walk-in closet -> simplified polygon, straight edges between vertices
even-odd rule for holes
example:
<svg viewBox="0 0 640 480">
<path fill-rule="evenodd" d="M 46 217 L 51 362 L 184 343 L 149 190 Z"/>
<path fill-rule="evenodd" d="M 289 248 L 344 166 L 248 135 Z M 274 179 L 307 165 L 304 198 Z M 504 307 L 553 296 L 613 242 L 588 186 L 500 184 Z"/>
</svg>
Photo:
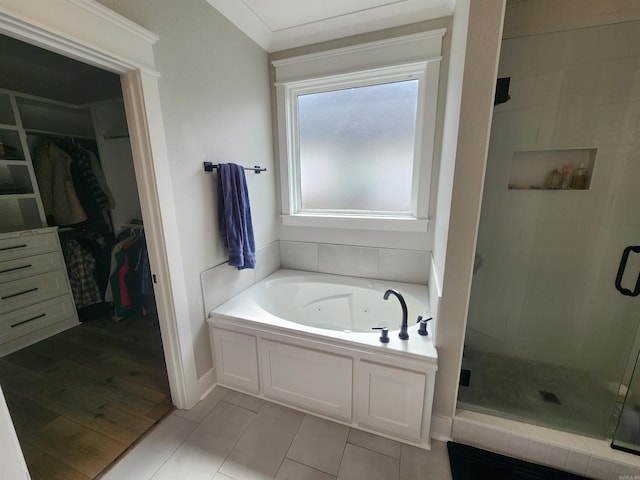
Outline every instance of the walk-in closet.
<svg viewBox="0 0 640 480">
<path fill-rule="evenodd" d="M 91 479 L 96 477 L 172 408 L 138 193 L 119 76 L 4 36 L 0 36 L 0 50 L 4 72 L 0 79 L 0 381 L 32 479 Z"/>
</svg>

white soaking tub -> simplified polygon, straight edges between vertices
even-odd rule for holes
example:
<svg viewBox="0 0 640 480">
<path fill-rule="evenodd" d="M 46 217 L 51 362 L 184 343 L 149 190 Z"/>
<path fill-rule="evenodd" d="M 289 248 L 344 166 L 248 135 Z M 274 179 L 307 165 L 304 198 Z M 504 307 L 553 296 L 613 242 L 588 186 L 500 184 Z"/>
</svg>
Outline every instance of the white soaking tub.
<svg viewBox="0 0 640 480">
<path fill-rule="evenodd" d="M 437 353 L 430 336 L 418 335 L 417 316 L 429 317 L 427 286 L 290 270 L 279 270 L 210 312 L 209 321 L 218 384 L 256 395 L 366 430 L 428 448 L 434 383 L 437 366 Z M 401 304 L 393 294 L 385 301 L 383 295 L 387 289 L 394 289 L 402 294 L 408 309 L 409 340 L 400 340 L 398 334 L 402 318 Z M 380 343 L 380 331 L 371 328 L 384 326 L 389 328 L 389 343 Z"/>
</svg>

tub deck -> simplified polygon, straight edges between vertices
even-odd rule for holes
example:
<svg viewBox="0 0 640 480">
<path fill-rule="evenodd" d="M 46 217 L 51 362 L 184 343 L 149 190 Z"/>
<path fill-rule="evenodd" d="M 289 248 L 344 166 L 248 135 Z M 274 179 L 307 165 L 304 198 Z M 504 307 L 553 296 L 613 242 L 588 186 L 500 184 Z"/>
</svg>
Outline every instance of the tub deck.
<svg viewBox="0 0 640 480">
<path fill-rule="evenodd" d="M 431 417 L 437 360 L 437 353 L 430 336 L 419 336 L 415 322 L 409 329 L 409 340 L 399 340 L 396 330 L 389 332 L 390 342 L 386 344 L 379 341 L 379 332 L 329 330 L 286 320 L 268 311 L 271 306 L 262 297 L 266 283 L 282 280 L 286 282 L 315 282 L 319 285 L 328 282 L 354 282 L 367 288 L 378 289 L 381 298 L 386 288 L 393 288 L 413 298 L 410 304 L 421 312 L 428 313 L 428 289 L 423 286 L 285 270 L 280 270 L 212 311 L 208 319 L 217 379 L 219 384 L 287 405 L 297 409 L 423 448 L 429 449 Z M 397 324 L 401 321 L 402 310 L 398 301 L 393 299 L 397 307 Z M 425 299 L 416 304 L 415 299 Z M 319 299 L 326 298 L 319 292 Z"/>
</svg>

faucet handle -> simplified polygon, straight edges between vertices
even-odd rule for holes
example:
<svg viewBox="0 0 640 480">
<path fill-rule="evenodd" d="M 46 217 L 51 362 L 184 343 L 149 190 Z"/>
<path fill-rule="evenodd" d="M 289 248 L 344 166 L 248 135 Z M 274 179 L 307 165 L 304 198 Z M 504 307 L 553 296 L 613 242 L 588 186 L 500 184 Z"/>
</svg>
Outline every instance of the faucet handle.
<svg viewBox="0 0 640 480">
<path fill-rule="evenodd" d="M 433 319 L 431 318 L 433 317 L 426 318 L 428 319 L 423 319 L 421 315 L 420 315 L 417 320 L 420 325 L 419 324 L 418 334 L 423 336 L 427 336 L 428 335 L 427 328 L 427 322 L 428 322 Z"/>
<path fill-rule="evenodd" d="M 389 343 L 388 331 L 388 327 L 372 327 L 372 330 L 379 330 L 381 331 L 381 335 L 378 340 L 382 343 Z"/>
</svg>

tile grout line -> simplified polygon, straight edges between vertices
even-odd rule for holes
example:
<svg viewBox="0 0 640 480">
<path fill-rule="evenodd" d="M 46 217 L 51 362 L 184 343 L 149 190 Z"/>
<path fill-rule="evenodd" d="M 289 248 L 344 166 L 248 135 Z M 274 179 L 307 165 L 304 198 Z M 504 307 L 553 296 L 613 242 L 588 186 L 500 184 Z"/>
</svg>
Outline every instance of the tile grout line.
<svg viewBox="0 0 640 480">
<path fill-rule="evenodd" d="M 303 466 L 313 470 L 337 479 L 337 475 L 333 475 L 328 473 L 327 472 L 314 467 L 303 463 L 292 459 L 288 457 L 284 458 L 294 463 L 296 463 Z"/>
<path fill-rule="evenodd" d="M 217 404 L 212 409 L 210 413 L 218 407 L 222 403 L 245 410 L 254 414 L 253 418 L 251 420 L 247 425 L 243 431 L 239 434 L 237 439 L 221 463 L 218 469 L 214 472 L 214 476 L 219 473 L 234 480 L 238 480 L 229 475 L 222 472 L 220 470 L 227 460 L 245 433 L 249 428 L 259 413 L 267 403 L 263 402 L 257 412 L 225 400 L 227 392 L 225 394 Z"/>
<path fill-rule="evenodd" d="M 193 434 L 198 427 L 199 427 L 200 423 L 197 423 L 190 420 L 178 417 L 188 422 L 196 425 L 194 429 L 190 433 L 165 459 L 161 464 L 151 475 L 148 480 L 153 480 L 153 478 L 162 468 L 173 456 L 185 443 Z"/>
<path fill-rule="evenodd" d="M 295 439 L 300 430 L 301 427 L 304 421 L 308 414 L 305 413 L 297 428 L 295 433 L 292 437 L 286 452 L 282 460 L 281 461 L 279 466 L 276 472 L 276 477 L 282 466 L 284 462 L 286 458 L 287 459 L 294 461 L 288 457 L 288 454 Z"/>
<path fill-rule="evenodd" d="M 349 431 L 347 433 L 347 437 L 344 445 L 343 448 L 341 457 L 340 462 L 338 466 L 338 471 L 336 475 L 336 479 L 338 478 L 342 465 L 343 462 L 347 444 L 349 444 L 349 439 L 351 432 L 354 429 L 351 427 L 349 427 Z"/>
</svg>

